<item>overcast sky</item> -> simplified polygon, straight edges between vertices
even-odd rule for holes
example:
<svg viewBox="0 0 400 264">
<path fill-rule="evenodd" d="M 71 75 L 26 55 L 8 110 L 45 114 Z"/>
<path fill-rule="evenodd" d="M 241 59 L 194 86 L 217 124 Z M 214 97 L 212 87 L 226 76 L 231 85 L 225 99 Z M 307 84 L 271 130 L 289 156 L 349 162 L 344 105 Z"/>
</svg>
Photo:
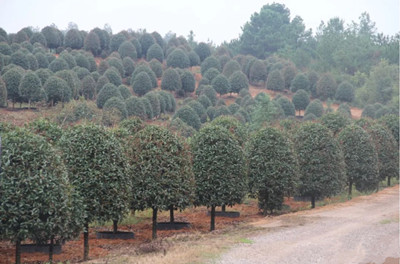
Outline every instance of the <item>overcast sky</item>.
<svg viewBox="0 0 400 264">
<path fill-rule="evenodd" d="M 204 0 L 198 1 L 180 0 L 67 0 L 0 0 L 0 27 L 4 28 L 8 33 L 15 33 L 23 27 L 30 26 L 42 28 L 53 23 L 61 30 L 68 28 L 68 22 L 75 22 L 81 30 L 88 31 L 96 27 L 102 28 L 107 22 L 111 27 L 114 34 L 124 29 L 145 29 L 149 32 L 157 31 L 163 36 L 170 31 L 186 37 L 192 29 L 194 33 L 196 41 L 212 41 L 216 44 L 233 39 L 238 37 L 241 32 L 241 28 L 250 18 L 251 14 L 259 11 L 263 5 L 275 2 L 285 4 L 291 12 L 291 18 L 297 15 L 303 18 L 307 29 L 311 28 L 314 34 L 321 20 L 326 21 L 334 17 L 339 17 L 349 24 L 353 21 L 357 21 L 362 12 L 370 13 L 371 20 L 375 22 L 378 32 L 382 32 L 387 35 L 393 35 L 400 31 L 399 20 L 399 0 L 282 0 L 278 1 L 260 0 Z"/>
</svg>

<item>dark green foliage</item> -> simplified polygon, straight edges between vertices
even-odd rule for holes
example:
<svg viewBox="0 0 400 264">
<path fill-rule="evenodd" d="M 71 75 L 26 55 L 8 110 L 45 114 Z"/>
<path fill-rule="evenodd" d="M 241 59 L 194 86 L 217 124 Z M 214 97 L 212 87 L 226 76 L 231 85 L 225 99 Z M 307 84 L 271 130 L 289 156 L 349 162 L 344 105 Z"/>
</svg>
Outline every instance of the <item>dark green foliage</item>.
<svg viewBox="0 0 400 264">
<path fill-rule="evenodd" d="M 52 144 L 52 145 L 57 144 L 62 135 L 63 131 L 62 128 L 55 123 L 43 118 L 39 118 L 31 122 L 28 125 L 24 126 L 34 133 L 39 135 L 45 138 L 48 142 Z"/>
<path fill-rule="evenodd" d="M 229 78 L 230 87 L 230 91 L 228 92 L 238 93 L 243 89 L 248 89 L 249 84 L 246 76 L 243 72 L 239 71 L 235 71 Z"/>
<path fill-rule="evenodd" d="M 81 49 L 83 46 L 84 39 L 80 31 L 76 29 L 72 29 L 68 30 L 64 38 L 64 45 L 65 47 L 69 47 L 73 49 Z"/>
<path fill-rule="evenodd" d="M 215 112 L 213 118 L 214 119 L 220 116 L 226 116 L 231 115 L 231 113 L 228 108 L 224 105 L 220 105 L 220 106 L 217 105 L 215 109 Z"/>
<path fill-rule="evenodd" d="M 147 118 L 149 119 L 153 119 L 154 116 L 150 100 L 148 98 L 144 97 L 140 98 L 143 104 Z"/>
<path fill-rule="evenodd" d="M 88 69 L 83 67 L 77 66 L 73 68 L 73 70 L 76 74 L 79 80 L 81 80 L 85 77 L 90 75 L 90 73 Z"/>
<path fill-rule="evenodd" d="M 103 87 L 99 92 L 97 96 L 96 101 L 97 107 L 101 109 L 104 105 L 107 100 L 113 97 L 118 97 L 122 98 L 122 97 L 117 87 L 114 85 L 110 83 L 108 83 L 103 86 Z"/>
<path fill-rule="evenodd" d="M 351 116 L 351 109 L 349 105 L 345 103 L 341 103 L 343 104 L 340 104 L 337 110 L 337 112 L 341 113 L 345 115 L 346 115 L 351 118 L 352 114 Z"/>
<path fill-rule="evenodd" d="M 78 76 L 77 75 L 74 71 L 67 70 L 63 70 L 55 73 L 54 76 L 58 77 L 66 81 L 71 91 L 71 95 L 73 98 L 77 98 L 82 88 L 82 84 L 79 80 Z M 42 82 L 43 84 L 46 82 Z"/>
<path fill-rule="evenodd" d="M 315 115 L 317 117 L 322 117 L 322 116 L 324 113 L 324 108 L 321 101 L 318 99 L 316 99 L 311 102 L 310 103 L 307 107 L 304 115 L 311 114 L 311 113 Z"/>
<path fill-rule="evenodd" d="M 293 95 L 292 102 L 294 104 L 294 108 L 300 112 L 301 110 L 305 110 L 310 102 L 310 98 L 309 94 L 305 91 L 300 89 Z"/>
<path fill-rule="evenodd" d="M 312 207 L 315 207 L 315 199 L 319 197 L 328 197 L 336 194 L 343 190 L 346 180 L 343 154 L 337 141 L 332 135 L 329 129 L 318 123 L 304 123 L 295 133 L 294 138 L 295 148 L 299 162 L 300 174 L 300 184 L 298 190 L 301 196 L 311 196 Z"/>
<path fill-rule="evenodd" d="M 85 54 L 85 56 L 89 64 L 88 70 L 92 73 L 97 71 L 97 64 L 93 56 L 94 55 L 89 54 Z"/>
<path fill-rule="evenodd" d="M 133 85 L 134 80 L 136 76 L 137 75 L 141 72 L 143 72 L 143 71 L 147 73 L 149 78 L 150 78 L 151 84 L 151 88 L 156 88 L 157 86 L 157 81 L 156 76 L 155 74 L 147 64 L 143 63 L 141 64 L 139 64 L 135 69 L 132 75 L 131 81 L 131 85 Z"/>
<path fill-rule="evenodd" d="M 307 113 L 309 114 L 305 114 L 303 118 L 303 121 L 313 121 L 318 119 L 318 118 L 315 114 L 311 113 Z"/>
<path fill-rule="evenodd" d="M 181 77 L 182 89 L 185 93 L 190 93 L 194 92 L 196 83 L 195 79 L 193 75 L 190 71 L 186 70 L 185 70 L 181 73 Z"/>
<path fill-rule="evenodd" d="M 222 73 L 228 78 L 234 73 L 238 71 L 241 71 L 241 67 L 239 63 L 235 60 L 230 60 L 224 65 Z"/>
<path fill-rule="evenodd" d="M 195 100 L 191 100 L 187 105 L 193 109 L 196 113 L 200 119 L 201 122 L 203 123 L 207 121 L 207 119 L 206 108 L 199 102 Z"/>
<path fill-rule="evenodd" d="M 376 123 L 366 129 L 369 134 L 370 134 L 375 146 L 376 151 L 378 156 L 379 176 L 379 180 L 384 180 L 388 177 L 388 185 L 390 185 L 390 178 L 395 177 L 399 178 L 399 151 L 397 143 L 390 130 L 386 127 L 378 123 Z"/>
<path fill-rule="evenodd" d="M 75 59 L 71 54 L 65 51 L 61 53 L 59 57 L 60 58 L 64 59 L 67 62 L 69 69 L 75 68 L 73 67 L 77 66 Z"/>
<path fill-rule="evenodd" d="M 221 95 L 219 96 L 221 96 L 229 92 L 230 90 L 230 84 L 227 78 L 222 74 L 218 74 L 212 81 L 212 83 L 211 83 L 215 91 Z"/>
<path fill-rule="evenodd" d="M 111 67 L 112 68 L 107 69 L 105 73 L 104 74 L 110 82 L 116 86 L 118 86 L 122 84 L 122 81 L 121 77 L 115 68 Z"/>
<path fill-rule="evenodd" d="M 156 59 L 161 63 L 163 62 L 164 58 L 164 54 L 163 50 L 159 44 L 155 43 L 152 45 L 151 45 L 147 51 L 147 55 L 146 56 L 147 61 L 151 61 L 152 59 Z"/>
<path fill-rule="evenodd" d="M 202 90 L 201 95 L 203 95 L 207 96 L 210 101 L 211 101 L 212 105 L 215 105 L 217 101 L 217 94 L 213 87 L 209 85 L 205 85 Z"/>
<path fill-rule="evenodd" d="M 240 105 L 236 103 L 233 103 L 228 106 L 228 110 L 232 113 L 230 114 L 234 114 L 240 109 Z"/>
<path fill-rule="evenodd" d="M 378 158 L 373 141 L 366 131 L 357 125 L 351 125 L 346 127 L 339 133 L 338 138 L 343 151 L 346 168 L 346 172 L 349 189 L 349 196 L 351 193 L 353 183 L 358 191 L 369 191 L 376 190 L 379 182 L 379 177 Z"/>
<path fill-rule="evenodd" d="M 49 66 L 48 66 L 51 71 L 56 72 L 63 70 L 68 70 L 69 68 L 69 66 L 67 62 L 63 59 L 59 57 L 59 58 L 54 59 L 52 62 L 50 62 Z"/>
<path fill-rule="evenodd" d="M 218 70 L 218 72 L 221 72 L 221 66 L 217 58 L 213 56 L 209 56 L 211 57 L 207 57 L 201 64 L 201 74 L 204 75 L 209 69 L 214 68 Z"/>
<path fill-rule="evenodd" d="M 270 100 L 270 97 L 265 93 L 259 93 L 254 100 L 251 99 L 243 106 L 249 110 L 251 117 L 251 129 L 255 131 L 268 124 L 272 121 L 279 119 L 284 117 L 284 112 L 279 104 L 274 101 Z"/>
<path fill-rule="evenodd" d="M 82 67 L 90 71 L 90 65 L 88 60 L 87 57 L 82 54 L 77 54 L 79 55 L 75 56 L 76 65 L 80 67 Z"/>
<path fill-rule="evenodd" d="M 146 97 L 148 99 L 151 105 L 153 116 L 154 117 L 158 118 L 159 117 L 161 113 L 161 109 L 160 100 L 158 94 L 154 91 L 152 91 L 147 93 L 143 96 Z"/>
<path fill-rule="evenodd" d="M 173 132 L 176 133 L 182 137 L 189 138 L 187 137 L 192 137 L 196 132 L 196 130 L 192 127 L 188 125 L 179 118 L 172 119 L 168 126 L 168 129 Z"/>
<path fill-rule="evenodd" d="M 3 107 L 7 107 L 7 90 L 6 85 L 2 78 L 0 76 L 0 105 L 1 109 Z"/>
<path fill-rule="evenodd" d="M 114 67 L 118 70 L 117 71 L 121 77 L 124 76 L 124 69 L 121 58 L 111 57 L 107 59 L 107 64 L 108 62 L 109 67 Z M 116 54 L 118 54 L 117 52 Z"/>
<path fill-rule="evenodd" d="M 59 34 L 57 29 L 49 26 L 47 26 L 41 30 L 41 32 L 45 38 L 46 39 L 47 47 L 51 49 L 55 49 L 61 45 L 62 44 L 62 40 Z"/>
<path fill-rule="evenodd" d="M 280 71 L 279 70 L 275 70 L 270 73 L 269 72 L 268 78 L 266 83 L 267 89 L 275 91 L 283 91 L 285 88 L 285 82 L 283 77 Z"/>
<path fill-rule="evenodd" d="M 113 53 L 113 51 L 118 51 L 119 48 L 123 42 L 127 40 L 125 35 L 124 34 L 120 32 L 120 33 L 113 35 L 110 40 L 110 49 Z"/>
<path fill-rule="evenodd" d="M 209 120 L 212 121 L 214 118 L 216 114 L 216 108 L 214 106 L 210 106 L 206 109 L 207 115 Z"/>
<path fill-rule="evenodd" d="M 59 102 L 67 102 L 71 99 L 72 95 L 72 93 L 71 89 L 66 81 L 60 78 L 55 76 L 51 76 L 46 82 L 44 86 L 44 89 L 47 95 L 47 101 L 52 105 L 53 105 Z"/>
<path fill-rule="evenodd" d="M 368 105 L 363 109 L 362 116 L 363 117 L 375 118 L 376 110 L 376 109 L 375 105 Z"/>
<path fill-rule="evenodd" d="M 245 195 L 247 190 L 246 186 L 247 182 L 245 175 L 245 164 L 244 153 L 241 147 L 230 132 L 224 127 L 217 125 L 208 125 L 202 129 L 196 134 L 191 142 L 193 157 L 193 170 L 196 181 L 196 199 L 195 204 L 209 206 L 215 213 L 215 207 L 224 205 L 231 206 L 242 201 Z M 215 223 L 214 219 L 215 215 L 211 214 L 211 230 L 215 230 Z"/>
<path fill-rule="evenodd" d="M 292 65 L 287 65 L 283 70 L 283 76 L 285 85 L 285 89 L 289 89 L 291 85 L 291 84 L 294 79 L 296 75 L 296 68 Z"/>
<path fill-rule="evenodd" d="M 148 49 L 155 43 L 155 41 L 151 34 L 145 33 L 139 37 L 139 41 L 141 46 L 142 56 L 143 57 L 145 57 L 147 54 Z"/>
<path fill-rule="evenodd" d="M 82 201 L 73 188 L 68 179 L 67 171 L 59 155 L 43 137 L 35 135 L 27 130 L 18 128 L 2 135 L 2 165 L 0 179 L 0 213 L 3 217 L 0 223 L 0 230 L 2 230 L 2 237 L 10 240 L 20 245 L 21 241 L 29 239 L 39 243 L 44 243 L 48 240 L 53 239 L 60 242 L 79 235 L 85 214 L 82 209 Z M 16 258 L 20 258 L 18 251 Z"/>
<path fill-rule="evenodd" d="M 86 100 L 91 100 L 95 98 L 96 92 L 96 83 L 92 76 L 90 75 L 83 77 L 81 84 L 81 95 L 83 95 L 84 96 Z"/>
<path fill-rule="evenodd" d="M 221 73 L 215 68 L 211 68 L 207 70 L 204 74 L 202 79 L 204 79 L 209 80 L 210 84 L 211 84 L 211 83 L 215 77 L 216 77 Z"/>
<path fill-rule="evenodd" d="M 118 86 L 118 88 L 120 92 L 123 99 L 126 99 L 130 97 L 131 95 L 132 97 L 132 94 L 129 88 L 130 87 L 128 87 L 125 85 L 122 85 Z"/>
<path fill-rule="evenodd" d="M 175 49 L 169 54 L 166 61 L 168 67 L 181 68 L 183 69 L 189 67 L 190 65 L 190 61 L 188 56 L 182 49 L 178 48 Z"/>
<path fill-rule="evenodd" d="M 137 117 L 132 117 L 122 121 L 119 125 L 120 128 L 123 128 L 127 130 L 130 135 L 134 135 L 135 134 L 144 128 L 146 124 L 139 118 Z"/>
<path fill-rule="evenodd" d="M 332 112 L 326 114 L 322 116 L 321 121 L 321 123 L 329 129 L 330 129 L 332 133 L 336 136 L 342 129 L 351 124 L 351 119 L 347 116 L 337 112 L 334 113 Z"/>
<path fill-rule="evenodd" d="M 171 207 L 183 210 L 191 204 L 194 197 L 194 179 L 191 166 L 191 156 L 188 148 L 180 138 L 173 134 L 165 128 L 157 126 L 148 126 L 135 134 L 132 140 L 132 148 L 129 157 L 133 166 L 131 171 L 132 179 L 134 208 L 141 209 L 151 208 L 155 211 L 160 210 L 166 210 Z M 153 218 L 153 238 L 156 238 L 156 221 L 158 220 Z"/>
<path fill-rule="evenodd" d="M 249 82 L 255 85 L 260 85 L 264 84 L 267 78 L 267 70 L 265 64 L 260 60 L 255 60 L 251 65 L 248 76 L 249 76 Z M 270 88 L 269 88 L 267 89 L 272 89 Z"/>
<path fill-rule="evenodd" d="M 393 137 L 396 139 L 398 146 L 399 144 L 399 116 L 393 115 L 387 115 L 382 117 L 377 121 L 386 126 L 392 133 Z"/>
<path fill-rule="evenodd" d="M 317 90 L 317 97 L 324 101 L 328 99 L 329 98 L 333 99 L 336 93 L 337 86 L 336 82 L 331 74 L 323 74 L 319 80 L 318 80 L 316 88 Z"/>
<path fill-rule="evenodd" d="M 39 52 L 35 54 L 35 57 L 38 63 L 38 68 L 48 68 L 49 63 L 46 56 L 41 52 Z"/>
<path fill-rule="evenodd" d="M 128 207 L 131 183 L 127 171 L 127 162 L 121 145 L 118 139 L 115 138 L 112 133 L 107 131 L 102 127 L 89 124 L 87 125 L 78 125 L 66 131 L 60 140 L 60 144 L 65 162 L 69 172 L 69 176 L 71 184 L 76 187 L 83 200 L 85 213 L 85 227 L 88 229 L 88 224 L 94 220 L 101 221 L 107 221 L 112 220 L 117 221 L 121 220 Z M 88 257 L 88 230 L 85 230 L 85 245 L 84 258 Z"/>
<path fill-rule="evenodd" d="M 4 55 L 11 55 L 13 52 L 10 46 L 5 42 L 0 42 L 0 53 Z"/>
<path fill-rule="evenodd" d="M 310 86 L 310 90 L 311 94 L 314 98 L 317 97 L 317 85 L 319 78 L 318 74 L 314 71 L 311 71 L 307 73 L 309 81 Z"/>
<path fill-rule="evenodd" d="M 212 106 L 212 102 L 211 101 L 206 95 L 202 94 L 197 100 L 199 102 L 207 109 L 210 106 Z"/>
<path fill-rule="evenodd" d="M 118 49 L 118 53 L 120 54 L 121 58 L 129 57 L 133 60 L 136 60 L 137 58 L 137 52 L 135 46 L 130 41 L 126 40 L 120 45 Z"/>
<path fill-rule="evenodd" d="M 29 69 L 29 62 L 27 58 L 26 54 L 20 51 L 18 51 L 11 54 L 11 58 L 10 61 L 11 63 L 21 67 L 26 70 Z"/>
<path fill-rule="evenodd" d="M 130 77 L 132 74 L 135 68 L 134 63 L 134 61 L 129 57 L 125 57 L 122 62 L 123 64 L 124 69 L 125 77 Z"/>
<path fill-rule="evenodd" d="M 298 73 L 294 78 L 291 83 L 290 90 L 294 93 L 301 89 L 302 89 L 308 92 L 310 91 L 310 82 L 307 75 L 303 73 Z"/>
<path fill-rule="evenodd" d="M 200 128 L 201 124 L 200 118 L 199 117 L 193 109 L 189 106 L 185 105 L 177 110 L 173 118 L 173 119 L 178 118 L 179 118 L 188 125 L 192 127 L 197 130 Z"/>
<path fill-rule="evenodd" d="M 164 48 L 165 44 L 163 39 L 161 35 L 157 32 L 155 31 L 151 33 L 152 36 L 156 43 L 162 48 Z"/>
<path fill-rule="evenodd" d="M 34 71 L 38 69 L 39 67 L 38 62 L 35 56 L 31 54 L 27 54 L 26 57 L 26 58 L 28 61 L 29 69 Z"/>
<path fill-rule="evenodd" d="M 21 80 L 19 87 L 19 92 L 22 99 L 30 104 L 32 102 L 37 102 L 42 100 L 46 100 L 46 96 L 45 91 L 44 91 L 40 80 L 34 72 L 30 71 L 28 71 L 23 77 Z"/>
<path fill-rule="evenodd" d="M 295 116 L 295 107 L 293 103 L 285 96 L 279 97 L 276 101 L 282 108 L 286 117 L 293 116 Z"/>
<path fill-rule="evenodd" d="M 231 60 L 230 56 L 226 55 L 221 55 L 223 56 L 218 56 L 217 58 L 220 63 L 222 71 L 224 68 L 226 63 Z"/>
<path fill-rule="evenodd" d="M 103 76 L 99 77 L 99 78 L 96 83 L 96 93 L 97 93 L 102 89 L 105 84 L 109 83 L 109 81 L 107 77 L 106 76 Z"/>
<path fill-rule="evenodd" d="M 18 67 L 14 67 L 6 72 L 2 77 L 2 78 L 6 85 L 7 91 L 7 98 L 11 100 L 13 104 L 17 102 L 22 102 L 22 97 L 21 99 L 20 93 L 19 86 L 24 74 L 24 70 L 22 68 Z"/>
<path fill-rule="evenodd" d="M 128 114 L 127 109 L 125 102 L 120 98 L 122 97 L 110 97 L 105 103 L 103 107 L 103 111 L 113 111 L 113 113 L 116 113 L 120 118 L 120 120 L 127 118 Z"/>
<path fill-rule="evenodd" d="M 152 86 L 151 81 L 147 73 L 145 72 L 140 72 L 135 78 L 132 85 L 133 89 L 134 92 L 140 96 L 144 95 L 145 94 L 151 90 Z"/>
<path fill-rule="evenodd" d="M 203 62 L 207 57 L 211 56 L 211 50 L 209 45 L 203 42 L 201 42 L 196 46 L 194 51 L 196 52 L 200 59 L 200 62 Z"/>
<path fill-rule="evenodd" d="M 102 75 L 106 72 L 106 70 L 110 67 L 107 60 L 102 60 L 99 65 L 98 70 L 99 74 Z"/>
<path fill-rule="evenodd" d="M 96 56 L 100 55 L 102 48 L 101 49 L 101 44 L 99 36 L 94 31 L 90 31 L 88 35 L 86 37 L 84 41 L 84 48 L 86 51 L 90 51 L 94 56 Z"/>
<path fill-rule="evenodd" d="M 163 68 L 161 62 L 160 62 L 156 59 L 152 59 L 149 63 L 149 65 L 152 71 L 153 71 L 157 78 L 161 78 L 163 74 Z"/>
<path fill-rule="evenodd" d="M 142 48 L 140 42 L 137 40 L 139 39 L 133 38 L 130 40 L 131 42 L 135 47 L 137 53 L 137 57 L 140 58 L 142 57 Z"/>
<path fill-rule="evenodd" d="M 145 107 L 142 100 L 139 98 L 135 96 L 130 96 L 126 101 L 126 107 L 128 115 L 129 116 L 136 116 L 144 120 L 146 118 L 146 114 Z"/>
<path fill-rule="evenodd" d="M 178 73 L 175 69 L 171 68 L 168 68 L 168 69 L 164 71 L 161 84 L 161 89 L 171 91 L 177 91 L 181 89 L 182 88 L 182 84 L 181 79 Z"/>
<path fill-rule="evenodd" d="M 354 99 L 354 88 L 349 82 L 343 81 L 338 87 L 336 92 L 335 99 L 344 102 L 352 102 Z"/>
<path fill-rule="evenodd" d="M 30 43 L 32 44 L 37 43 L 41 44 L 44 48 L 45 47 L 47 46 L 47 42 L 43 34 L 39 32 L 35 32 L 30 39 Z"/>
<path fill-rule="evenodd" d="M 294 149 L 292 144 L 286 135 L 281 132 L 278 128 L 268 127 L 257 132 L 250 140 L 247 147 L 248 168 L 248 172 L 250 192 L 254 194 L 258 199 L 259 207 L 266 215 L 268 211 L 278 210 L 282 209 L 284 196 L 294 192 L 298 179 L 298 165 Z"/>
<path fill-rule="evenodd" d="M 244 147 L 244 145 L 247 139 L 247 132 L 244 126 L 234 117 L 225 115 L 226 116 L 219 116 L 213 119 L 211 123 L 211 124 L 221 126 L 228 130 L 238 142 L 240 146 Z"/>
<path fill-rule="evenodd" d="M 195 51 L 190 51 L 188 54 L 188 56 L 191 68 L 192 66 L 196 66 L 200 65 L 200 58 Z"/>
</svg>

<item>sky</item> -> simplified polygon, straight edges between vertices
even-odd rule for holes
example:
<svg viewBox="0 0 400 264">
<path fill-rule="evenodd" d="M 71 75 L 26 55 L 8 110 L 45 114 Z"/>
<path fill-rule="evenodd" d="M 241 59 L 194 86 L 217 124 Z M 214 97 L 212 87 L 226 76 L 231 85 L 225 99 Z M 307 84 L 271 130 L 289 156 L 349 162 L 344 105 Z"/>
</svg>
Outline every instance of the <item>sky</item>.
<svg viewBox="0 0 400 264">
<path fill-rule="evenodd" d="M 124 30 L 130 29 L 134 30 L 145 29 L 149 32 L 157 31 L 163 36 L 170 31 L 186 37 L 192 29 L 194 31 L 196 41 L 212 42 L 217 45 L 223 42 L 238 38 L 241 32 L 241 28 L 250 18 L 253 13 L 259 12 L 262 6 L 274 2 L 284 4 L 291 12 L 291 19 L 298 15 L 302 18 L 307 29 L 311 28 L 314 34 L 321 21 L 327 21 L 331 18 L 338 17 L 344 20 L 346 25 L 354 21 L 358 23 L 360 14 L 364 12 L 369 13 L 371 20 L 376 23 L 377 32 L 392 36 L 400 31 L 400 0 L 277 0 L 273 1 L 265 0 L 203 0 L 199 1 L 183 0 L 48 0 L 0 0 L 0 26 L 9 33 L 15 33 L 24 27 L 31 26 L 40 29 L 53 23 L 61 30 L 67 29 L 70 21 L 77 24 L 80 30 L 89 31 L 96 27 L 103 28 L 106 23 L 110 25 L 114 33 Z"/>
</svg>

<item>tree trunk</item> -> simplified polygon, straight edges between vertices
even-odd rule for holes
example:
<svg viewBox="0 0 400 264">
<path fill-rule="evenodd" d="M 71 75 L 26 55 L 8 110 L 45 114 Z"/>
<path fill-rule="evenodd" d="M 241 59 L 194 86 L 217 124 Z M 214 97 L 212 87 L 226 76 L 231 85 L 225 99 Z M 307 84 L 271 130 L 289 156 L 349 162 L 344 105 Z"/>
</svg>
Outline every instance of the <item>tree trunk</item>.
<svg viewBox="0 0 400 264">
<path fill-rule="evenodd" d="M 351 181 L 349 182 L 349 186 L 348 199 L 350 200 L 352 197 L 352 188 L 353 182 Z"/>
<path fill-rule="evenodd" d="M 156 239 L 157 237 L 157 213 L 158 209 L 153 207 L 152 227 L 152 239 Z"/>
<path fill-rule="evenodd" d="M 226 210 L 226 206 L 227 205 L 223 204 L 221 210 L 223 212 L 227 211 Z"/>
<path fill-rule="evenodd" d="M 28 109 L 30 109 L 31 101 L 29 98 L 28 103 Z"/>
<path fill-rule="evenodd" d="M 391 183 L 391 178 L 392 177 L 388 176 L 387 183 L 388 187 L 390 187 Z"/>
<path fill-rule="evenodd" d="M 116 234 L 118 229 L 118 220 L 113 220 L 113 233 Z"/>
<path fill-rule="evenodd" d="M 311 197 L 311 208 L 315 208 L 315 197 L 313 194 Z"/>
<path fill-rule="evenodd" d="M 85 223 L 84 238 L 84 261 L 87 261 L 89 258 L 89 223 L 87 222 Z"/>
<path fill-rule="evenodd" d="M 21 240 L 19 239 L 17 239 L 16 244 L 15 258 L 15 262 L 16 264 L 20 264 L 21 262 Z"/>
<path fill-rule="evenodd" d="M 172 204 L 170 207 L 170 223 L 174 223 L 174 208 Z"/>
<path fill-rule="evenodd" d="M 216 230 L 215 229 L 215 205 L 212 205 L 211 208 L 211 220 L 210 231 Z"/>
<path fill-rule="evenodd" d="M 49 250 L 49 263 L 52 264 L 53 262 L 53 255 L 54 241 L 54 237 L 51 237 L 50 241 Z"/>
</svg>

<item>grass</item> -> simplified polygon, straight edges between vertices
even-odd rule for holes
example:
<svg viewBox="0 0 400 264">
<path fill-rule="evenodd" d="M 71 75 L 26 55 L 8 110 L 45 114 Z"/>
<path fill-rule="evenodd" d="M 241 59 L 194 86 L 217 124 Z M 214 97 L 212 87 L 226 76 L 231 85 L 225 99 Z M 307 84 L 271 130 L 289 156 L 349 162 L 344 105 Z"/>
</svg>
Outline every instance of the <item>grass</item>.
<svg viewBox="0 0 400 264">
<path fill-rule="evenodd" d="M 238 241 L 240 243 L 249 244 L 253 244 L 254 242 L 254 241 L 247 238 L 239 238 Z"/>
</svg>

